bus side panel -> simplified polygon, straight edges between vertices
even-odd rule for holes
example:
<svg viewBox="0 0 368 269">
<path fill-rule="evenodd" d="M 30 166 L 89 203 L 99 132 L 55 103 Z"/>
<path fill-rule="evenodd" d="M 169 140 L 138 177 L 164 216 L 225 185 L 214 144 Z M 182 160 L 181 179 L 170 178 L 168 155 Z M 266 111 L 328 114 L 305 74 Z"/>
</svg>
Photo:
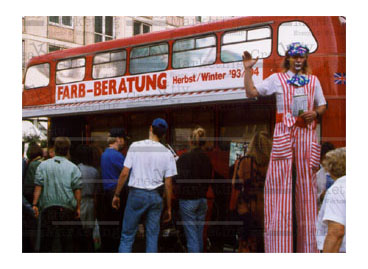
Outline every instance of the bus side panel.
<svg viewBox="0 0 368 269">
<path fill-rule="evenodd" d="M 327 110 L 323 117 L 322 130 L 322 141 L 332 142 L 337 147 L 343 147 L 346 143 L 346 76 L 346 71 L 345 56 L 341 57 L 335 57 L 329 61 L 326 65 L 330 67 L 324 79 L 322 86 L 325 92 L 325 96 L 327 103 Z"/>
<path fill-rule="evenodd" d="M 322 25 L 314 29 L 319 47 L 316 54 L 310 54 L 309 63 L 313 73 L 319 78 L 327 104 L 327 111 L 323 114 L 321 132 L 322 142 L 331 142 L 337 147 L 345 146 L 346 140 L 346 50 L 345 24 L 340 21 L 338 17 L 323 18 L 317 17 L 315 19 L 321 19 L 314 22 L 314 25 Z"/>
<path fill-rule="evenodd" d="M 337 98 L 328 100 L 328 109 L 324 115 L 322 122 L 322 142 L 329 142 L 333 143 L 337 147 L 344 147 L 346 144 L 346 102 L 345 98 Z"/>
<path fill-rule="evenodd" d="M 55 74 L 56 62 L 50 62 L 50 77 L 49 86 L 32 89 L 24 89 L 22 95 L 22 105 L 23 107 L 28 106 L 35 106 L 49 104 L 54 104 L 55 102 Z"/>
<path fill-rule="evenodd" d="M 53 93 L 55 92 L 54 87 L 50 86 L 47 87 L 35 89 L 25 89 L 22 94 L 22 105 L 23 107 L 27 106 L 31 106 L 42 105 L 53 103 L 55 102 L 55 98 Z"/>
</svg>

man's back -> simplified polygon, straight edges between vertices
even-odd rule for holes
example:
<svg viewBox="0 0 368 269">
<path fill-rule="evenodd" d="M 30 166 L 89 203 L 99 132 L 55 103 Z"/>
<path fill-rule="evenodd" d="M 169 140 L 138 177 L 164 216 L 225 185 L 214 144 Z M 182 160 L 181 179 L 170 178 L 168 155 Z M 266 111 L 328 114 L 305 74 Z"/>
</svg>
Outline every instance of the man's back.
<svg viewBox="0 0 368 269">
<path fill-rule="evenodd" d="M 125 161 L 124 166 L 131 168 L 131 173 L 129 181 L 129 186 L 144 189 L 155 189 L 163 184 L 163 178 L 170 177 L 176 174 L 175 160 L 171 152 L 164 146 L 160 143 L 148 139 L 133 143 L 130 147 Z"/>
<path fill-rule="evenodd" d="M 61 206 L 75 210 L 76 202 L 73 192 L 76 189 L 80 189 L 82 184 L 81 179 L 81 173 L 77 166 L 64 157 L 56 156 L 55 157 L 45 161 L 40 164 L 37 169 L 35 179 L 35 184 L 43 187 L 43 190 L 40 203 L 43 209 L 52 206 Z"/>
</svg>

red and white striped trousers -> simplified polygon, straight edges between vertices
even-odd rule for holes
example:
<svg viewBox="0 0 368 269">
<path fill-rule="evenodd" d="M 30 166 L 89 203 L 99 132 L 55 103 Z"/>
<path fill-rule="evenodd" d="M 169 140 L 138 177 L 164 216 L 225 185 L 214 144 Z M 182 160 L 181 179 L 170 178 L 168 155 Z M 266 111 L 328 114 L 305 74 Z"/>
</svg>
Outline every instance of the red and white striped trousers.
<svg viewBox="0 0 368 269">
<path fill-rule="evenodd" d="M 296 126 L 288 127 L 280 122 L 275 125 L 273 147 L 265 184 L 265 229 L 264 234 L 266 252 L 293 252 L 293 226 L 292 222 L 293 218 L 292 205 L 292 164 L 294 159 L 296 170 L 295 197 L 295 205 L 297 225 L 297 244 L 296 248 L 297 252 L 317 252 L 317 248 L 315 234 L 315 225 L 317 217 L 317 200 L 316 175 L 311 168 L 319 165 L 319 146 L 316 142 L 316 133 L 315 129 L 303 128 Z"/>
</svg>

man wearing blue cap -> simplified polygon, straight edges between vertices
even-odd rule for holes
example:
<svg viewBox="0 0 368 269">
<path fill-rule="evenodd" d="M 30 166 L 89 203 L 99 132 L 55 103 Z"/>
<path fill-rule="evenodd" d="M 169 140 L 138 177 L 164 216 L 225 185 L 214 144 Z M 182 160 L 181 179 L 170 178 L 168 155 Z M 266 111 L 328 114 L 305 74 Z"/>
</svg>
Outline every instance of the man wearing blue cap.
<svg viewBox="0 0 368 269">
<path fill-rule="evenodd" d="M 163 191 L 166 190 L 167 209 L 165 222 L 171 220 L 171 207 L 172 177 L 177 174 L 176 163 L 173 155 L 168 148 L 162 145 L 159 141 L 166 133 L 168 126 L 164 119 L 158 118 L 152 122 L 149 131 L 149 139 L 135 142 L 131 145 L 128 151 L 123 170 L 120 175 L 119 180 L 112 203 L 112 208 L 119 209 L 120 205 L 120 194 L 130 172 L 129 185 L 129 193 L 126 205 L 119 248 L 119 252 L 131 252 L 135 237 L 141 217 L 145 215 L 146 243 L 146 252 L 157 252 L 158 244 L 158 238 L 160 230 L 160 219 L 163 208 Z"/>
<path fill-rule="evenodd" d="M 121 152 L 127 139 L 127 135 L 124 128 L 111 128 L 109 136 L 107 140 L 108 145 L 101 157 L 101 170 L 103 190 L 102 199 L 102 204 L 100 222 L 101 248 L 102 252 L 116 252 L 119 245 L 121 230 L 121 225 L 123 218 L 124 210 L 116 210 L 111 207 L 111 200 L 113 199 L 119 176 L 124 166 L 124 162 L 125 158 Z M 122 204 L 126 200 L 127 192 L 125 187 L 121 194 Z"/>
<path fill-rule="evenodd" d="M 266 252 L 293 252 L 293 212 L 296 216 L 297 229 L 296 252 L 317 252 L 317 246 L 315 237 L 317 212 L 316 170 L 319 165 L 320 147 L 317 141 L 316 130 L 316 120 L 326 111 L 326 103 L 320 83 L 317 77 L 310 74 L 307 61 L 309 49 L 296 41 L 288 47 L 283 66 L 285 71 L 271 75 L 258 85 L 254 85 L 252 78 L 252 68 L 258 59 L 253 60 L 248 52 L 244 52 L 243 61 L 245 73 L 244 84 L 247 97 L 254 97 L 275 94 L 277 110 L 271 157 L 266 178 L 264 194 L 265 214 L 264 232 Z M 293 166 L 296 172 L 295 189 L 295 201 L 294 201 L 292 189 L 294 184 L 292 174 Z M 295 212 L 293 208 L 295 202 Z"/>
</svg>

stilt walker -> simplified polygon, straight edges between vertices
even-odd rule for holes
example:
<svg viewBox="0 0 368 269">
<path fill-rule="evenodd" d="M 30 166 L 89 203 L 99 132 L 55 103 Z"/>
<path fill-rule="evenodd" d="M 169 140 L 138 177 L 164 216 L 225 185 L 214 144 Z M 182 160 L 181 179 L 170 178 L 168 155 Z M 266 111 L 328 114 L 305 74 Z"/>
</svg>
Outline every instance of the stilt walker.
<svg viewBox="0 0 368 269">
<path fill-rule="evenodd" d="M 276 123 L 274 131 L 272 152 L 265 183 L 265 226 L 265 252 L 293 252 L 293 202 L 295 210 L 297 225 L 296 252 L 317 252 L 315 233 L 315 225 L 317 217 L 317 204 L 316 171 L 319 165 L 320 147 L 317 141 L 316 132 L 316 120 L 326 111 L 326 103 L 320 83 L 317 77 L 310 74 L 307 61 L 309 49 L 299 43 L 292 43 L 288 48 L 283 66 L 284 72 L 272 74 L 261 83 L 255 86 L 252 79 L 252 67 L 258 59 L 253 60 L 248 52 L 244 52 L 243 61 L 245 72 L 245 88 L 247 97 L 254 97 L 275 94 L 277 108 Z M 295 192 L 295 201 L 292 200 L 292 171 L 293 163 L 296 169 Z"/>
</svg>

